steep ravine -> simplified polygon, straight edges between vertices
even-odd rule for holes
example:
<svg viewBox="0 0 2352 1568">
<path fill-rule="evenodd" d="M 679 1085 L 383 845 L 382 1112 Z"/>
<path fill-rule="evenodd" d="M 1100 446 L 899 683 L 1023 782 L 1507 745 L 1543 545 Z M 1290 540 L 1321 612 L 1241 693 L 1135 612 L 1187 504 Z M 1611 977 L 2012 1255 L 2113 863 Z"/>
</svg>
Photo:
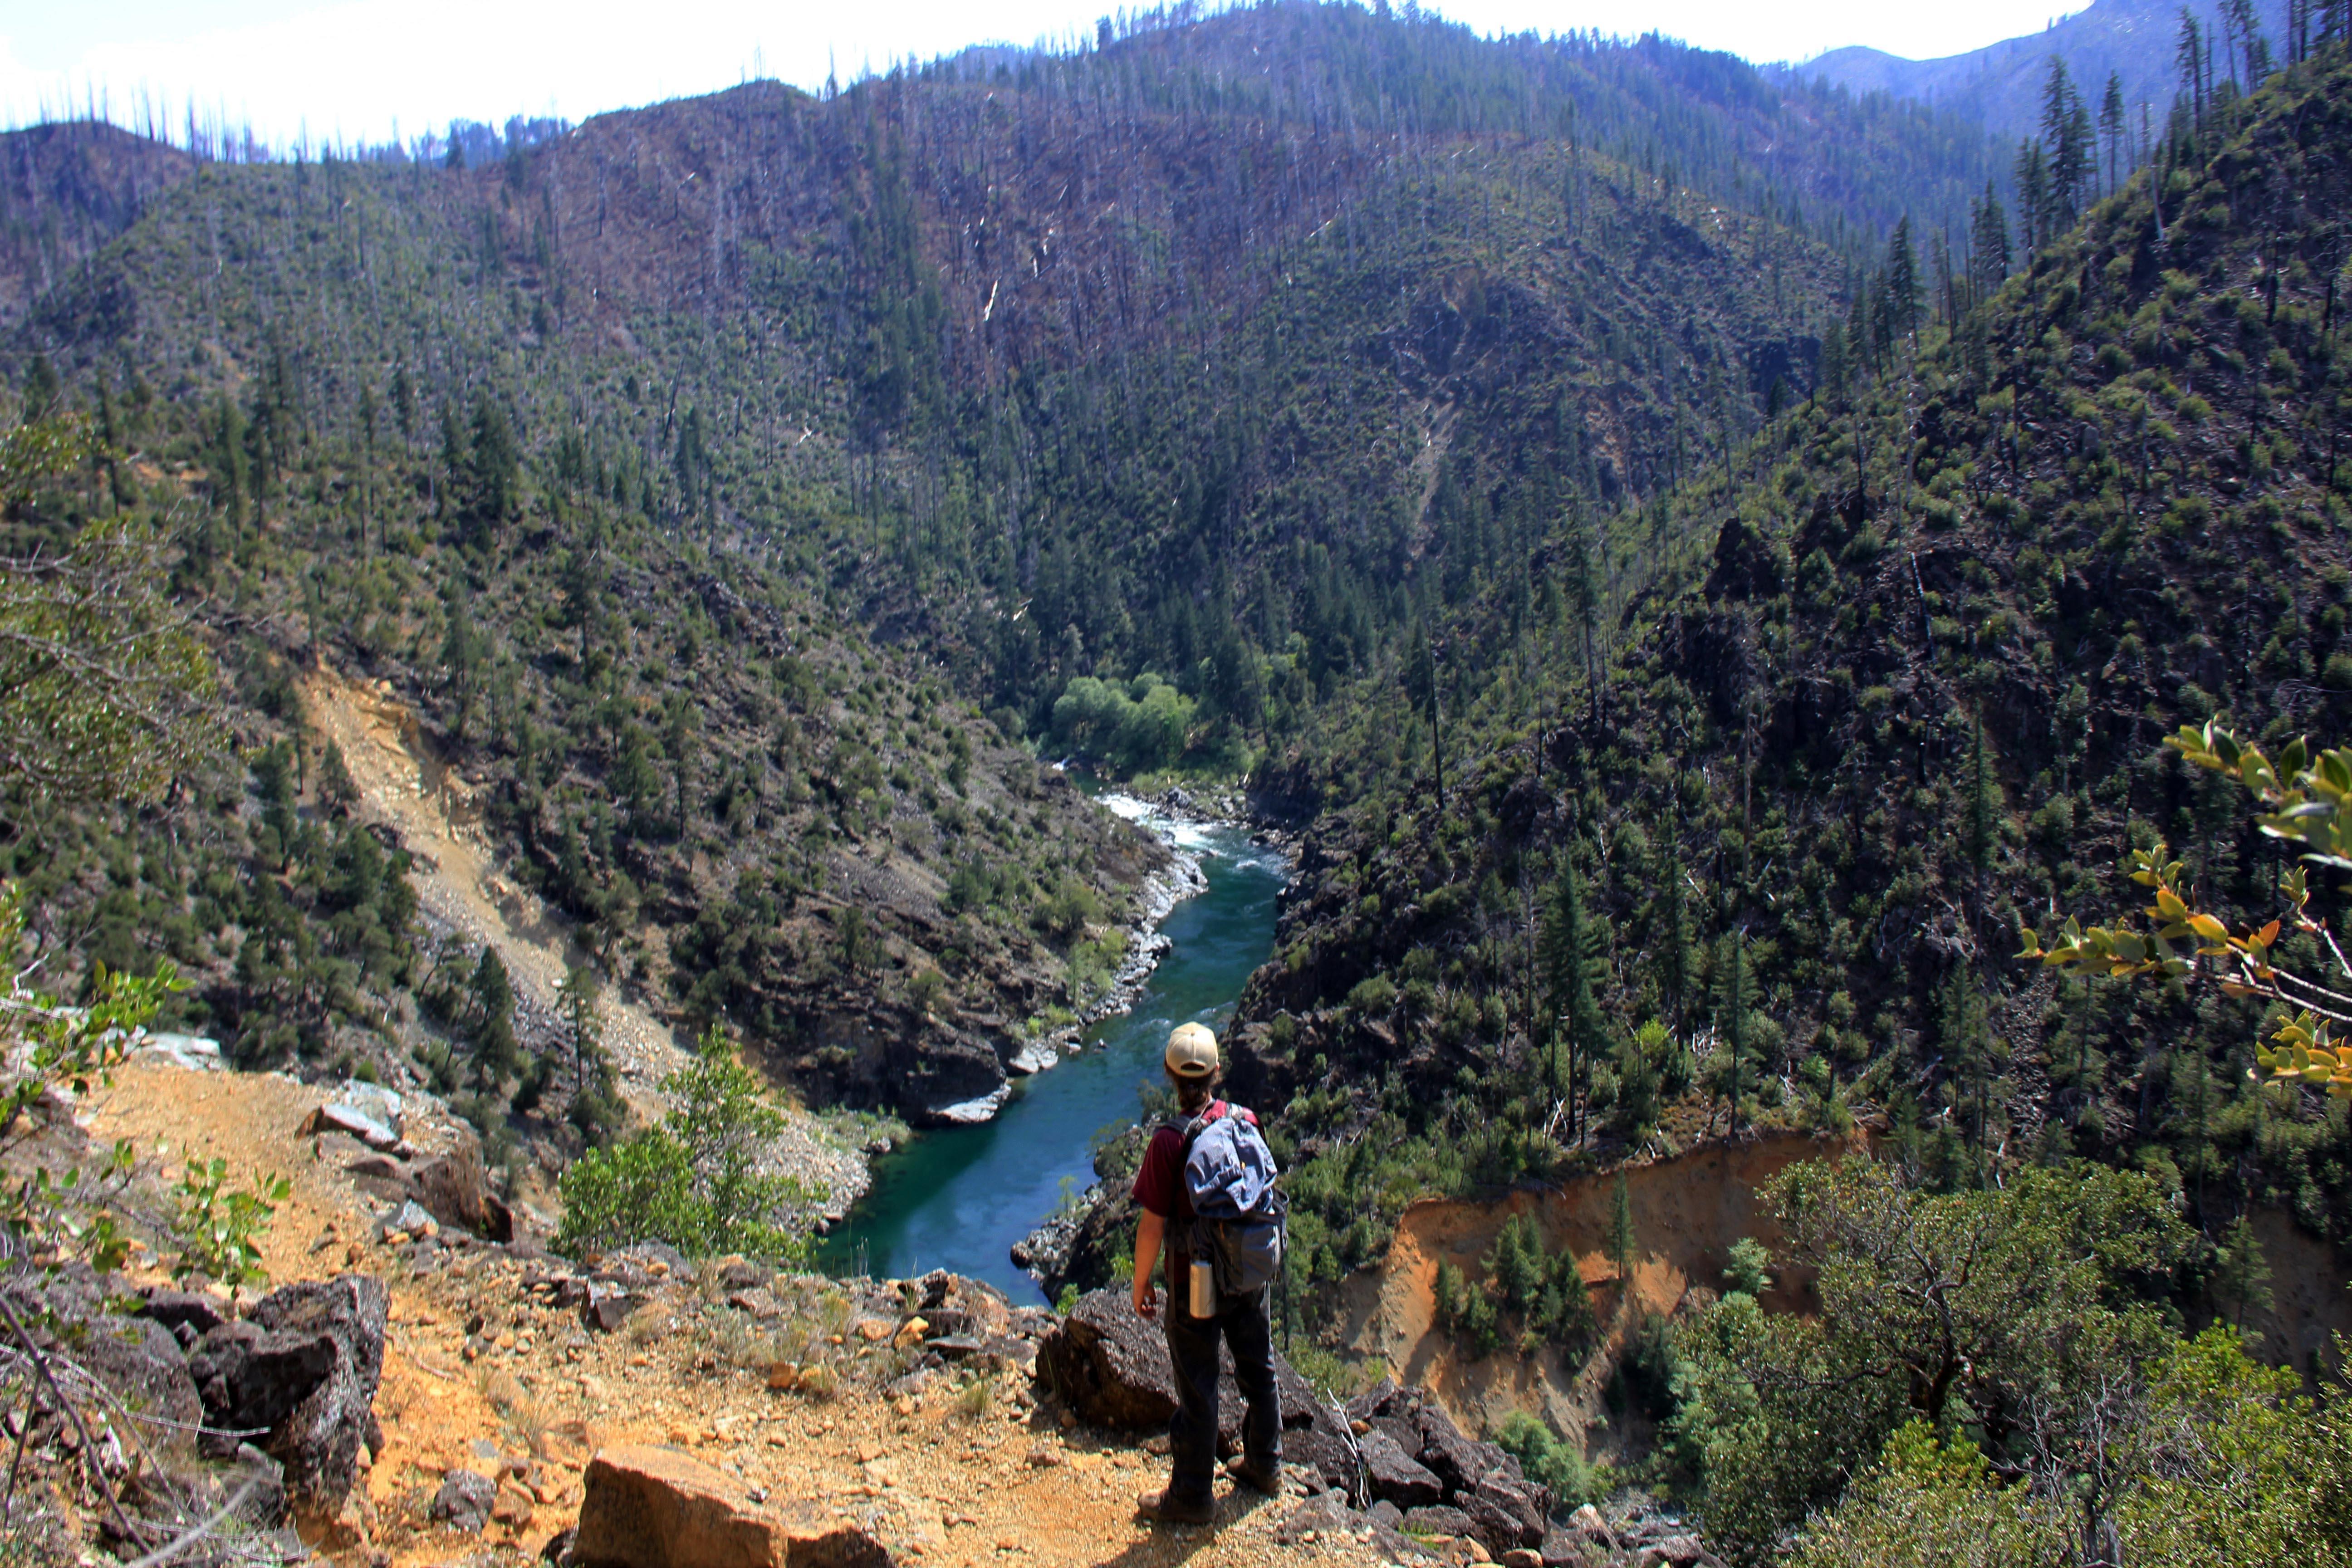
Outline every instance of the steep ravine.
<svg viewBox="0 0 2352 1568">
<path fill-rule="evenodd" d="M 1223 1029 L 1246 977 L 1271 950 L 1276 897 L 1284 882 L 1286 862 L 1240 827 L 1169 819 L 1113 798 L 1111 808 L 1150 824 L 1198 873 L 1148 934 L 1156 962 L 1120 1011 L 1098 1019 L 1045 1069 L 1022 1081 L 986 1123 L 930 1130 L 876 1163 L 876 1186 L 825 1242 L 824 1257 L 834 1267 L 908 1276 L 938 1267 L 990 1282 L 1017 1300 L 1042 1300 L 1039 1285 L 1011 1258 L 1016 1244 L 1095 1184 L 1094 1146 L 1102 1133 L 1133 1122 L 1140 1091 L 1157 1079 L 1158 1051 L 1173 1024 L 1193 1018 Z"/>
</svg>

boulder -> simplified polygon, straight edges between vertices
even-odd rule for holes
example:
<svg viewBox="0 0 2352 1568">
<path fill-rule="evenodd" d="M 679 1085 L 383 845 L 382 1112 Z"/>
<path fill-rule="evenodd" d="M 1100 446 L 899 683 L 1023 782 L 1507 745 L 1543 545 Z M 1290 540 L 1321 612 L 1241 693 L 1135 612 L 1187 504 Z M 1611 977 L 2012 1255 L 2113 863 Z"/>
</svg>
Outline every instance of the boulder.
<svg viewBox="0 0 2352 1568">
<path fill-rule="evenodd" d="M 646 1301 L 646 1298 L 618 1286 L 593 1279 L 588 1284 L 583 1310 L 584 1322 L 604 1332 L 617 1331 Z"/>
<path fill-rule="evenodd" d="M 716 1260 L 714 1264 L 720 1287 L 731 1292 L 768 1288 L 773 1277 L 772 1271 L 763 1266 L 753 1263 L 739 1255 L 731 1254 Z"/>
<path fill-rule="evenodd" d="M 1412 1509 L 1404 1513 L 1403 1528 L 1413 1534 L 1468 1537 L 1475 1534 L 1474 1521 L 1466 1513 L 1455 1508 L 1441 1504 Z"/>
<path fill-rule="evenodd" d="M 1575 1510 L 1569 1521 L 1570 1529 L 1599 1543 L 1612 1554 L 1618 1550 L 1618 1542 L 1598 1510 L 1591 1503 L 1584 1503 Z"/>
<path fill-rule="evenodd" d="M 602 1450 L 591 1459 L 584 1476 L 584 1494 L 569 1558 L 573 1568 L 888 1568 L 891 1559 L 882 1545 L 854 1525 L 755 1504 L 736 1480 L 682 1454 L 664 1448 L 632 1446 Z"/>
<path fill-rule="evenodd" d="M 184 1324 L 198 1337 L 228 1320 L 224 1302 L 206 1293 L 157 1288 L 145 1293 L 139 1315 L 153 1320 L 177 1334 Z"/>
<path fill-rule="evenodd" d="M 492 1243 L 508 1244 L 515 1238 L 513 1216 L 510 1208 L 492 1192 L 477 1142 L 468 1138 L 446 1152 L 415 1165 L 413 1177 L 418 1201 L 444 1225 L 462 1229 Z"/>
<path fill-rule="evenodd" d="M 1421 1441 L 1416 1454 L 1419 1461 L 1437 1475 L 1450 1491 L 1475 1489 L 1477 1480 L 1490 1468 L 1501 1451 L 1478 1445 L 1463 1436 L 1444 1412 L 1433 1404 L 1421 1405 L 1413 1418 Z"/>
<path fill-rule="evenodd" d="M 430 1519 L 451 1529 L 468 1533 L 478 1533 L 486 1525 L 498 1498 L 498 1487 L 491 1479 L 468 1469 L 459 1468 L 447 1471 L 429 1507 Z"/>
<path fill-rule="evenodd" d="M 1352 1512 L 1337 1495 L 1326 1493 L 1305 1500 L 1294 1507 L 1275 1528 L 1272 1541 L 1281 1546 L 1297 1546 L 1314 1539 L 1349 1535 L 1363 1530 L 1372 1522 L 1368 1517 Z"/>
<path fill-rule="evenodd" d="M 379 1240 L 384 1240 L 396 1234 L 410 1238 L 437 1235 L 440 1224 L 422 1205 L 411 1200 L 403 1203 L 394 1210 L 378 1222 L 376 1232 Z"/>
<path fill-rule="evenodd" d="M 331 1512 L 356 1480 L 358 1453 L 373 1429 L 373 1404 L 381 1373 L 388 1297 L 381 1280 L 346 1275 L 333 1280 L 289 1285 L 262 1299 L 243 1321 L 221 1323 L 205 1334 L 186 1365 L 203 1404 L 208 1446 L 231 1451 L 242 1434 L 260 1433 L 257 1446 L 284 1467 L 287 1488 L 299 1504 L 315 1512 Z"/>
<path fill-rule="evenodd" d="M 944 1270 L 935 1270 L 898 1289 L 885 1310 L 919 1316 L 928 1328 L 929 1337 L 972 1338 L 982 1342 L 1023 1335 L 1040 1337 L 1050 1331 L 1055 1320 L 1045 1312 L 1041 1322 L 1031 1310 L 1015 1310 L 1003 1294 L 983 1282 L 950 1274 Z"/>
<path fill-rule="evenodd" d="M 1349 1399 L 1344 1405 L 1344 1414 L 1349 1421 L 1370 1421 L 1376 1417 L 1389 1415 L 1401 1392 L 1399 1385 L 1392 1380 L 1384 1376 L 1371 1387 Z"/>
<path fill-rule="evenodd" d="M 1706 1551 L 1699 1536 L 1685 1533 L 1667 1536 L 1643 1546 L 1636 1562 L 1639 1568 L 1718 1568 L 1719 1560 Z"/>
<path fill-rule="evenodd" d="M 181 1342 L 163 1321 L 144 1316 L 123 1317 L 112 1309 L 124 1293 L 118 1280 L 77 1264 L 62 1266 L 52 1272 L 28 1270 L 0 1279 L 0 1290 L 37 1346 L 70 1363 L 105 1386 L 129 1410 L 161 1420 L 151 1426 L 142 1424 L 142 1437 L 164 1455 L 186 1457 L 192 1434 L 205 1415 Z"/>
<path fill-rule="evenodd" d="M 1511 1480 L 1497 1473 L 1483 1477 L 1473 1489 L 1454 1494 L 1454 1504 L 1473 1520 L 1475 1535 L 1497 1555 L 1515 1547 L 1537 1545 L 1546 1533 L 1548 1496 L 1538 1498 L 1525 1482 Z"/>
<path fill-rule="evenodd" d="M 354 1108 L 397 1132 L 404 1131 L 403 1120 L 404 1109 L 403 1099 L 399 1093 L 384 1086 L 354 1079 L 347 1081 L 338 1089 L 336 1099 L 339 1102 Z"/>
<path fill-rule="evenodd" d="M 319 1108 L 299 1130 L 305 1136 L 341 1132 L 375 1150 L 388 1153 L 404 1149 L 401 1133 L 358 1107 L 342 1102 L 330 1102 Z"/>
<path fill-rule="evenodd" d="M 1405 1509 L 1444 1502 L 1446 1489 L 1437 1477 L 1403 1451 L 1389 1433 L 1374 1426 L 1358 1440 L 1370 1493 Z"/>
<path fill-rule="evenodd" d="M 1286 1464 L 1299 1468 L 1308 1481 L 1310 1491 L 1335 1490 L 1346 1495 L 1355 1495 L 1359 1466 L 1356 1449 L 1339 1436 L 1325 1429 L 1312 1426 L 1285 1433 L 1283 1457 Z"/>
<path fill-rule="evenodd" d="M 1176 1409 L 1172 1366 L 1161 1322 L 1137 1317 L 1128 1290 L 1106 1288 L 1085 1296 L 1040 1346 L 1039 1359 L 1057 1393 L 1087 1421 L 1123 1431 L 1164 1429 Z M 1352 1439 L 1328 1406 L 1277 1352 L 1275 1364 L 1286 1457 L 1295 1434 L 1318 1433 L 1344 1450 L 1352 1450 Z M 1245 1405 L 1234 1377 L 1230 1350 L 1221 1344 L 1218 1407 L 1221 1452 L 1233 1452 L 1239 1445 Z"/>
</svg>

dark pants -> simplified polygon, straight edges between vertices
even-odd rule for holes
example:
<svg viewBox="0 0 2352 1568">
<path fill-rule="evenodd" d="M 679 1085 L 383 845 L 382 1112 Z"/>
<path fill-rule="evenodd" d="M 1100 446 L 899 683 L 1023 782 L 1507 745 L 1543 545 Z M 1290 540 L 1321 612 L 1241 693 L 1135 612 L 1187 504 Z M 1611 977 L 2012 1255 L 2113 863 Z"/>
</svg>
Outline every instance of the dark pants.
<svg viewBox="0 0 2352 1568">
<path fill-rule="evenodd" d="M 1244 1449 L 1244 1460 L 1270 1476 L 1279 1471 L 1281 1416 L 1276 1388 L 1266 1289 L 1240 1299 L 1220 1298 L 1218 1313 L 1205 1320 L 1189 1315 L 1187 1296 L 1174 1295 L 1165 1317 L 1179 1405 L 1171 1424 L 1172 1463 L 1170 1490 L 1173 1497 L 1191 1501 L 1212 1496 L 1219 1426 L 1218 1357 L 1220 1335 L 1232 1350 L 1238 1384 L 1246 1403 Z"/>
</svg>

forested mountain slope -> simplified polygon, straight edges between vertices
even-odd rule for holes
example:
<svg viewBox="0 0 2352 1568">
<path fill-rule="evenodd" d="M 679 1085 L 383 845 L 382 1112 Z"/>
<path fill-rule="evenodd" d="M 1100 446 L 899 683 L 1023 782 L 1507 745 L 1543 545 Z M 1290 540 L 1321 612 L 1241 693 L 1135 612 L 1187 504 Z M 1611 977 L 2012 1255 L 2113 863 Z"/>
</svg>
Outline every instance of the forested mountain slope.
<svg viewBox="0 0 2352 1568">
<path fill-rule="evenodd" d="M 2262 921 L 2285 859 L 2250 827 L 2241 797 L 2157 746 L 2174 723 L 2221 714 L 2245 734 L 2338 740 L 2352 711 L 2341 286 L 2352 172 L 2352 67 L 2332 50 L 2199 131 L 2183 118 L 2158 162 L 1988 299 L 1853 372 L 1602 539 L 1551 538 L 1554 559 L 1639 545 L 1661 568 L 1641 592 L 1532 614 L 1495 592 L 1435 619 L 1429 658 L 1331 704 L 1290 765 L 1357 778 L 1362 796 L 1310 834 L 1276 961 L 1252 981 L 1238 1092 L 1316 1127 L 1335 1265 L 1360 1261 L 1386 1232 L 1346 1201 L 1370 1190 L 1400 1203 L 1425 1182 L 1491 1183 L 1769 1122 L 1835 1129 L 1871 1114 L 1931 1179 L 1967 1186 L 2002 1164 L 2084 1153 L 2158 1172 L 2215 1236 L 2250 1204 L 2280 1204 L 2339 1238 L 2351 1169 L 2342 1101 L 2249 1080 L 2261 1009 L 2214 992 L 2062 985 L 2007 955 L 2060 909 L 2105 919 L 2144 902 L 2116 868 L 2126 848 L 2167 840 L 2214 901 Z"/>
<path fill-rule="evenodd" d="M 199 163 L 99 127 L 13 135 L 24 240 L 4 258 L 26 308 L 5 353 L 26 411 L 87 416 L 103 452 L 18 521 L 55 531 L 93 515 L 155 519 L 181 598 L 216 631 L 249 746 L 300 737 L 290 669 L 313 660 L 390 685 L 478 799 L 514 879 L 578 923 L 584 957 L 691 1025 L 740 1029 L 813 1095 L 925 1110 L 989 1092 L 1009 1058 L 1097 990 L 1118 953 L 1114 920 L 1151 852 L 1090 816 L 1003 737 L 1088 751 L 1120 767 L 1241 770 L 1292 738 L 1336 684 L 1392 664 L 1423 605 L 1508 582 L 1552 516 L 1652 495 L 1810 386 L 1819 332 L 1844 306 L 1849 262 L 1906 204 L 1952 211 L 1982 184 L 1988 144 L 1932 113 L 1768 84 L 1738 62 L 1654 43 L 1481 41 L 1449 25 L 1305 4 L 1147 22 L 1073 57 L 973 55 L 816 100 L 768 83 L 517 140 L 492 163 Z M 203 864 L 145 867 L 93 823 L 89 860 L 57 858 L 40 891 L 119 908 L 110 952 L 135 963 L 163 938 L 206 979 L 184 1010 L 254 1061 L 367 1056 L 353 1018 L 394 1028 L 417 984 L 459 1052 L 436 1070 L 501 1100 L 514 1073 L 485 1003 L 412 948 L 394 910 L 364 954 L 331 928 L 354 895 L 317 868 L 356 837 L 297 744 L 245 786 L 226 776 L 187 801 Z M 239 825 L 278 811 L 268 847 Z M 44 866 L 48 823 L 19 841 Z"/>
</svg>

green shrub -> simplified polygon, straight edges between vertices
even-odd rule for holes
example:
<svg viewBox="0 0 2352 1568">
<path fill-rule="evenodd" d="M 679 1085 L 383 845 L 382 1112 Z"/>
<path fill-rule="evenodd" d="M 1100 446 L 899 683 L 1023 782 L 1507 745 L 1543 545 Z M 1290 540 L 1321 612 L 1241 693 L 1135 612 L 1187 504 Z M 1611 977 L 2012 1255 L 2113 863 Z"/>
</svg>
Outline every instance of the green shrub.
<svg viewBox="0 0 2352 1568">
<path fill-rule="evenodd" d="M 782 1117 L 764 1102 L 761 1080 L 737 1061 L 715 1031 L 704 1037 L 701 1058 L 664 1082 L 677 1104 L 661 1123 L 586 1154 L 565 1172 L 560 1184 L 567 1210 L 556 1240 L 557 1249 L 577 1255 L 658 1240 L 693 1257 L 734 1253 L 782 1262 L 797 1261 L 806 1254 L 805 1214 L 819 1196 L 794 1178 L 766 1174 L 761 1168 L 766 1146 L 782 1128 Z"/>
<path fill-rule="evenodd" d="M 1590 1476 L 1581 1453 L 1553 1433 L 1548 1426 L 1526 1411 L 1513 1411 L 1489 1435 L 1491 1441 L 1517 1459 L 1526 1477 L 1552 1491 L 1555 1511 L 1570 1511 L 1590 1500 Z"/>
</svg>

